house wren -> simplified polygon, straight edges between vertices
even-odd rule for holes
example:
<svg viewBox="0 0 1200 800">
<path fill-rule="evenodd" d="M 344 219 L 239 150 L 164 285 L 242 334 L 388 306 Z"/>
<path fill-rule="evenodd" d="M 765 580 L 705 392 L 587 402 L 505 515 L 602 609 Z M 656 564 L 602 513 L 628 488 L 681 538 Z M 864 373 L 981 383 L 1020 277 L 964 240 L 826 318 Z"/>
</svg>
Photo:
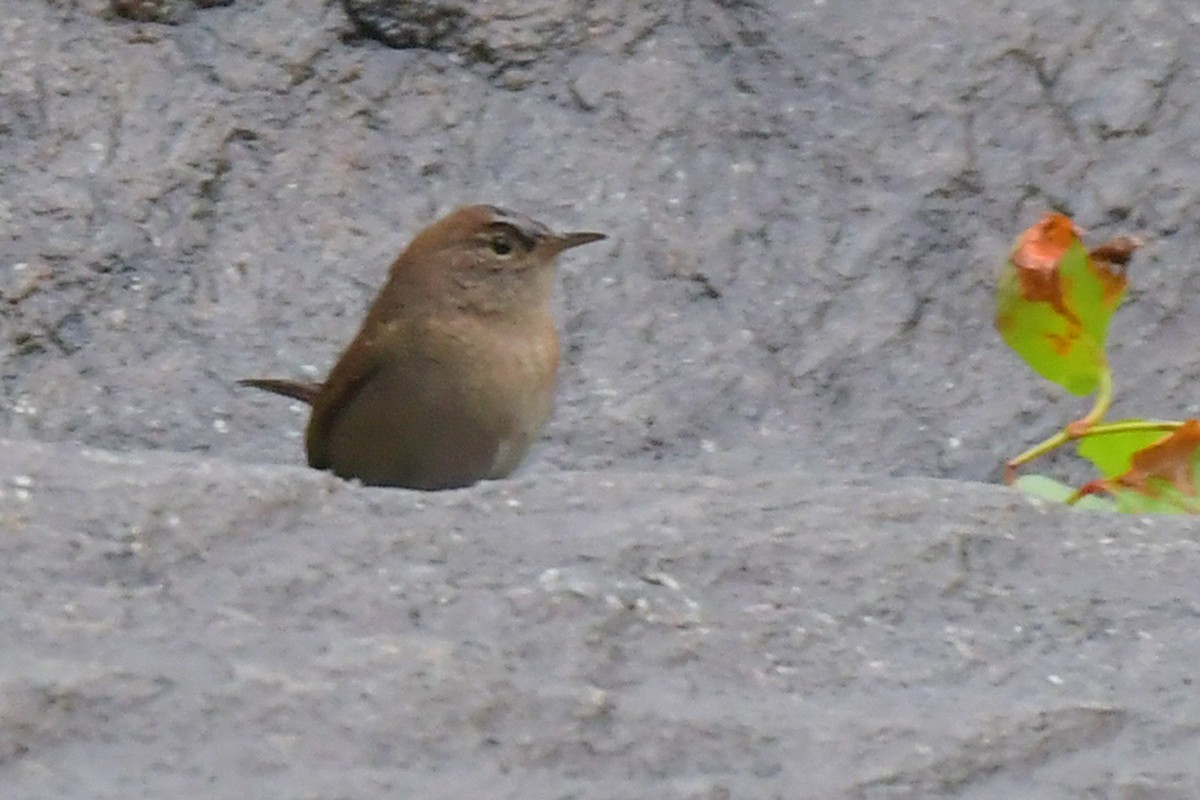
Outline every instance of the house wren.
<svg viewBox="0 0 1200 800">
<path fill-rule="evenodd" d="M 520 463 L 546 422 L 552 407 L 560 348 L 550 305 L 557 257 L 565 249 L 607 238 L 595 232 L 557 233 L 524 215 L 486 204 L 461 207 L 421 231 L 392 264 L 386 283 L 375 298 L 359 330 L 322 385 L 279 379 L 246 379 L 238 382 L 297 399 L 313 406 L 305 435 L 308 464 L 368 484 L 432 490 L 468 486 L 482 479 L 505 477 Z"/>
</svg>

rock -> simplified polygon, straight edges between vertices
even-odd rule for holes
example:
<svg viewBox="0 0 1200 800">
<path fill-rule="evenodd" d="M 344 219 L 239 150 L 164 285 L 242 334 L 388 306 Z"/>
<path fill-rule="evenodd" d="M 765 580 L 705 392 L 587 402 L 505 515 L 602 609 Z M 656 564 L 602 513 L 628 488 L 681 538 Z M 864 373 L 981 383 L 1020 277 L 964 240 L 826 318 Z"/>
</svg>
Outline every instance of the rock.
<svg viewBox="0 0 1200 800">
<path fill-rule="evenodd" d="M 6 668 L 0 684 L 0 774 L 10 797 L 71 797 L 83 777 L 134 798 L 191 795 L 439 796 L 466 788 L 479 797 L 821 797 L 1186 796 L 1197 787 L 1193 636 L 1196 609 L 1190 590 L 1200 563 L 1193 525 L 1187 520 L 1099 516 L 1043 506 L 1000 487 L 936 480 L 843 477 L 834 483 L 802 470 L 708 477 L 660 472 L 536 470 L 524 478 L 434 494 L 359 487 L 310 470 L 149 451 L 130 454 L 8 440 L 0 443 L 0 530 L 6 572 L 0 602 Z"/>
<path fill-rule="evenodd" d="M 1037 507 L 996 485 L 1003 460 L 1082 413 L 1086 402 L 1051 391 L 1004 347 L 991 325 L 995 269 L 1015 235 L 1051 207 L 1069 212 L 1096 242 L 1124 232 L 1147 241 L 1131 262 L 1132 293 L 1112 324 L 1117 416 L 1196 416 L 1196 275 L 1198 32 L 1178 2 L 1070 6 L 1048 0 L 813 3 L 790 2 L 350 3 L 357 20 L 319 0 L 159 6 L 172 25 L 132 24 L 103 0 L 63 4 L 16 0 L 0 22 L 0 521 L 4 565 L 0 753 L 5 798 L 206 796 L 837 797 L 1196 797 L 1191 586 L 1199 565 L 1184 521 L 1096 516 Z M 235 379 L 264 373 L 319 378 L 349 339 L 397 251 L 439 213 L 466 202 L 498 202 L 565 229 L 602 229 L 612 238 L 562 268 L 559 298 L 564 357 L 556 416 L 518 479 L 440 496 L 363 490 L 302 468 L 303 409 L 235 387 Z M 419 45 L 398 50 L 361 34 L 366 17 Z M 1043 468 L 1068 478 L 1086 474 L 1064 458 Z"/>
</svg>

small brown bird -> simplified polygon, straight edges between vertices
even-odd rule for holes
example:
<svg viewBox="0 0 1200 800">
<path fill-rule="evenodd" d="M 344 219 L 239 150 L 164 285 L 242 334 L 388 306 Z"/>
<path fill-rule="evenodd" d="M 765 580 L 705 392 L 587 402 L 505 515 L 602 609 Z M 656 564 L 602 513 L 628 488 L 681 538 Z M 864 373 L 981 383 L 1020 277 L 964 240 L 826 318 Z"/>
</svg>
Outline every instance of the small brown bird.
<svg viewBox="0 0 1200 800">
<path fill-rule="evenodd" d="M 557 233 L 524 215 L 486 204 L 461 207 L 421 231 L 391 266 L 388 279 L 371 306 L 359 331 L 322 385 L 281 379 L 246 379 L 238 382 L 304 401 L 313 407 L 305 435 L 308 464 L 368 484 L 432 490 L 459 487 L 510 474 L 524 457 L 551 413 L 560 350 L 551 305 L 557 255 L 565 249 L 607 238 L 595 232 Z"/>
</svg>

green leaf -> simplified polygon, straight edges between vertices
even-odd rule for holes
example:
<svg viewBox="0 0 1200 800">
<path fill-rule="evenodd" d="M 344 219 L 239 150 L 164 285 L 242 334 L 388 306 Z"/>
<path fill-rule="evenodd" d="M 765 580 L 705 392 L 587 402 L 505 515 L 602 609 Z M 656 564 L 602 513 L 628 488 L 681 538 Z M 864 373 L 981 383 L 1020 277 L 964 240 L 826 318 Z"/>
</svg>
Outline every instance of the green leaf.
<svg viewBox="0 0 1200 800">
<path fill-rule="evenodd" d="M 1081 321 L 1085 332 L 1101 351 L 1106 347 L 1108 330 L 1113 314 L 1123 298 L 1128 285 L 1124 275 L 1111 272 L 1107 266 L 1088 256 L 1080 260 L 1077 249 L 1073 247 L 1064 260 L 1060 268 L 1068 295 L 1068 306 L 1073 308 Z"/>
<path fill-rule="evenodd" d="M 1155 495 L 1149 495 L 1142 491 L 1115 485 L 1111 490 L 1118 511 L 1122 513 L 1149 514 L 1200 514 L 1200 501 L 1194 496 L 1187 495 L 1166 481 L 1159 479 L 1153 479 L 1147 483 Z"/>
<path fill-rule="evenodd" d="M 1013 485 L 1028 495 L 1052 502 L 1059 503 L 1066 503 L 1068 499 L 1075 495 L 1076 491 L 1073 487 L 1043 475 L 1031 474 L 1019 477 Z M 1092 495 L 1088 495 L 1079 500 L 1073 507 L 1085 509 L 1112 512 L 1117 510 L 1117 504 L 1108 499 Z"/>
<path fill-rule="evenodd" d="M 1061 307 L 1039 299 L 1030 299 L 1024 291 L 1020 273 L 1010 259 L 1002 273 L 998 289 L 997 325 L 1003 339 L 1038 374 L 1077 395 L 1086 395 L 1095 391 L 1105 364 L 1103 352 L 1078 319 L 1064 316 Z M 1077 240 L 1060 263 L 1076 272 L 1086 269 L 1086 252 Z"/>
<path fill-rule="evenodd" d="M 1108 478 L 1099 483 L 1116 498 L 1119 510 L 1131 513 L 1177 513 L 1200 514 L 1200 437 L 1200 420 L 1190 419 L 1184 421 L 1176 430 L 1132 454 L 1129 469 L 1114 478 Z"/>
<path fill-rule="evenodd" d="M 1078 440 L 1077 449 L 1078 454 L 1092 463 L 1105 478 L 1112 478 L 1126 473 L 1131 467 L 1133 454 L 1154 444 L 1167 437 L 1170 433 L 1159 430 L 1135 430 L 1101 435 L 1088 435 Z M 1136 423 L 1140 420 L 1122 420 L 1113 424 Z"/>
<path fill-rule="evenodd" d="M 1127 237 L 1099 247 L 1094 258 L 1086 251 L 1071 220 L 1062 214 L 1049 214 L 1020 236 L 1001 274 L 997 289 L 996 326 L 1005 342 L 1040 375 L 1079 396 L 1095 392 L 1107 365 L 1104 349 L 1110 320 L 1125 293 L 1126 281 L 1122 266 L 1137 243 Z"/>
</svg>

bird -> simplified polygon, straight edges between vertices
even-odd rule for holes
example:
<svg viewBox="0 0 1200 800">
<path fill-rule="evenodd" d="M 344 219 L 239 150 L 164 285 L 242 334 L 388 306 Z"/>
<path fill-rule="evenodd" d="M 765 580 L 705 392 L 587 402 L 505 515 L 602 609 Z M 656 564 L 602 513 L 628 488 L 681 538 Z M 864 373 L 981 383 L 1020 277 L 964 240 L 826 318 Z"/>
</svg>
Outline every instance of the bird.
<svg viewBox="0 0 1200 800">
<path fill-rule="evenodd" d="M 588 231 L 559 233 L 524 214 L 493 205 L 478 204 L 458 208 L 421 230 L 391 265 L 387 279 L 370 305 L 361 326 L 322 383 L 276 378 L 247 378 L 237 382 L 295 399 L 312 406 L 304 438 L 308 465 L 366 485 L 435 490 L 465 487 L 482 480 L 506 477 L 521 463 L 551 414 L 559 364 L 559 340 L 551 305 L 558 255 L 568 249 L 607 238 L 605 234 Z"/>
</svg>

